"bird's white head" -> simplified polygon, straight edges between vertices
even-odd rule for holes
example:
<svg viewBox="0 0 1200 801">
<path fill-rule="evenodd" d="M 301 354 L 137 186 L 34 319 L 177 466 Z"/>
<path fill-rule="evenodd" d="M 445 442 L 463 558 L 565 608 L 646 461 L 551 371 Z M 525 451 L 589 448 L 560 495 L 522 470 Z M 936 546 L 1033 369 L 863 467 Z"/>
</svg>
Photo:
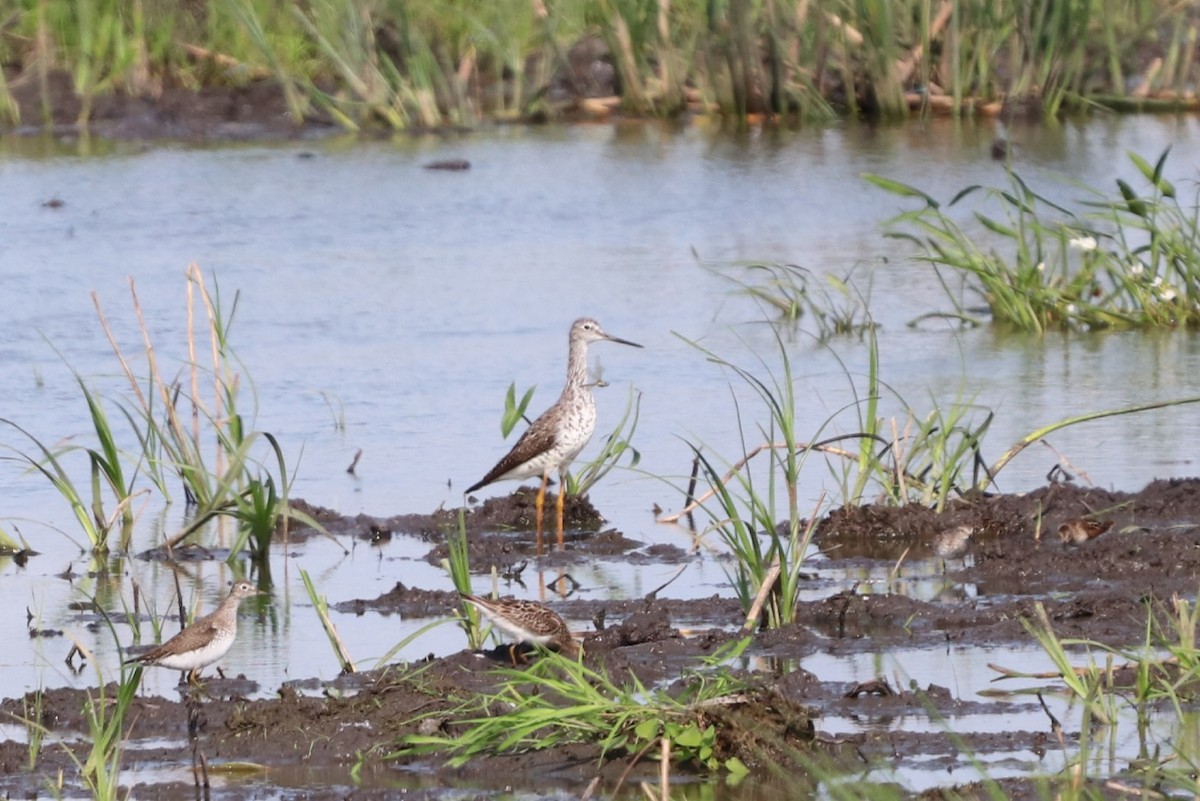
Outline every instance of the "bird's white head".
<svg viewBox="0 0 1200 801">
<path fill-rule="evenodd" d="M 231 597 L 239 599 L 259 595 L 265 595 L 266 593 L 259 590 L 249 581 L 242 580 L 234 583 L 230 593 Z"/>
<path fill-rule="evenodd" d="M 594 318 L 578 318 L 571 327 L 570 336 L 571 342 L 581 341 L 586 344 L 599 341 L 608 341 L 640 348 L 644 346 L 637 343 L 616 337 L 605 332 L 598 322 Z"/>
</svg>

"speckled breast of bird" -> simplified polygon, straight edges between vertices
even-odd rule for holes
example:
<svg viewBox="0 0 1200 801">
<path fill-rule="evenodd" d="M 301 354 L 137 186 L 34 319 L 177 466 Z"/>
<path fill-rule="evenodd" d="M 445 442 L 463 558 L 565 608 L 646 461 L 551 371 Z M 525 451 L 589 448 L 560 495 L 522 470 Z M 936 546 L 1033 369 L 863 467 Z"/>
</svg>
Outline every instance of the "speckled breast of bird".
<svg viewBox="0 0 1200 801">
<path fill-rule="evenodd" d="M 554 450 L 562 454 L 560 463 L 565 463 L 574 459 L 588 443 L 594 430 L 596 419 L 596 411 L 595 404 L 590 392 L 585 390 L 578 406 L 574 408 L 574 413 L 568 416 L 563 425 L 557 433 Z"/>
</svg>

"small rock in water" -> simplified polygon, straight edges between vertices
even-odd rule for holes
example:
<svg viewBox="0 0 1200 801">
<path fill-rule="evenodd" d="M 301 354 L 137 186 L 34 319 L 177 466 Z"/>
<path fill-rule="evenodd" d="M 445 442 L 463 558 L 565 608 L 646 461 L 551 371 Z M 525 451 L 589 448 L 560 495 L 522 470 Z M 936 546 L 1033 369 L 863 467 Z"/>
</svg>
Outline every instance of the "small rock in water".
<svg viewBox="0 0 1200 801">
<path fill-rule="evenodd" d="M 448 159 L 444 160 L 438 160 L 425 164 L 424 168 L 430 170 L 461 171 L 469 170 L 471 166 L 470 162 L 464 159 Z"/>
</svg>

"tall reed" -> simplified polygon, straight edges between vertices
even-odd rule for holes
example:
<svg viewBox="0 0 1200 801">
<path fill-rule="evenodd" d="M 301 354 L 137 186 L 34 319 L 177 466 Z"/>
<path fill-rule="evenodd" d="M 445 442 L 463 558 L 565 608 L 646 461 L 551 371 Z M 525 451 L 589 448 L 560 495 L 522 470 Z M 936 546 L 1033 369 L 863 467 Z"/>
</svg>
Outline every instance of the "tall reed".
<svg viewBox="0 0 1200 801">
<path fill-rule="evenodd" d="M 697 445 L 692 446 L 712 501 L 696 503 L 709 518 L 709 524 L 734 556 L 730 579 L 744 610 L 749 613 L 761 591 L 767 593 L 765 625 L 772 628 L 794 621 L 800 585 L 800 569 L 811 541 L 812 529 L 800 516 L 798 489 L 801 468 L 811 450 L 798 438 L 796 390 L 787 348 L 777 330 L 773 329 L 778 367 L 771 368 L 762 357 L 758 357 L 765 376 L 728 360 L 694 342 L 688 342 L 712 362 L 736 377 L 757 395 L 767 419 L 754 421 L 751 428 L 767 443 L 752 450 L 740 407 L 734 407 L 742 440 L 742 456 L 726 476 L 720 466 Z M 765 486 L 749 465 L 753 453 L 766 453 Z"/>
<path fill-rule="evenodd" d="M 42 119 L 51 121 L 51 71 L 65 69 L 80 98 L 79 123 L 86 124 L 98 96 L 119 91 L 153 96 L 164 83 L 193 87 L 214 83 L 238 85 L 270 76 L 297 122 L 317 112 L 350 129 L 380 125 L 392 128 L 474 125 L 485 119 L 540 118 L 580 108 L 578 101 L 606 90 L 617 91 L 626 113 L 671 115 L 687 108 L 745 119 L 763 113 L 802 119 L 824 119 L 834 113 L 894 118 L 913 106 L 966 114 L 989 103 L 1007 102 L 1011 111 L 1053 114 L 1065 107 L 1082 108 L 1088 99 L 1148 101 L 1155 92 L 1174 92 L 1175 103 L 1187 103 L 1186 88 L 1195 81 L 1196 25 L 1169 0 L 1067 0 L 1060 3 L 968 0 L 849 0 L 836 4 L 741 0 L 699 3 L 688 0 L 605 0 L 595 3 L 504 0 L 488 3 L 441 0 L 419 3 L 366 0 L 212 0 L 191 4 L 148 3 L 141 0 L 21 0 L 9 22 L 16 36 L 0 40 L 0 55 L 35 77 L 42 93 Z M 607 44 L 596 65 L 571 64 L 572 47 L 597 34 Z M 551 97 L 567 85 L 573 100 Z M 608 68 L 616 80 L 592 81 Z M 1163 53 L 1148 63 L 1145 53 Z"/>
</svg>

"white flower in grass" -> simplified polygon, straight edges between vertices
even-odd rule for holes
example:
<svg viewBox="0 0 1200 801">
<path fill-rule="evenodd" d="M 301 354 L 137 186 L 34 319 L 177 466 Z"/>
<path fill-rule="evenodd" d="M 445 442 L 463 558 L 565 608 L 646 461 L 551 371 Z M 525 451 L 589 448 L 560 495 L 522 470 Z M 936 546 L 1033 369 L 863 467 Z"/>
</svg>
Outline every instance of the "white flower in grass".
<svg viewBox="0 0 1200 801">
<path fill-rule="evenodd" d="M 1070 316 L 1075 316 L 1077 312 L 1076 304 L 1072 303 L 1067 305 L 1066 309 L 1066 313 Z"/>
<path fill-rule="evenodd" d="M 1091 236 L 1082 236 L 1069 240 L 1069 245 L 1074 248 L 1084 252 L 1089 252 L 1095 250 L 1098 246 L 1097 240 Z"/>
<path fill-rule="evenodd" d="M 1176 298 L 1177 294 L 1175 289 L 1169 285 L 1165 285 L 1159 292 L 1159 296 L 1162 301 L 1168 302 L 1173 300 Z"/>
<path fill-rule="evenodd" d="M 1155 276 L 1152 282 L 1152 286 L 1156 288 L 1162 286 L 1163 280 L 1161 276 Z"/>
<path fill-rule="evenodd" d="M 1046 266 L 1044 262 L 1039 262 L 1036 266 L 1036 270 L 1040 273 L 1044 273 L 1046 269 Z"/>
<path fill-rule="evenodd" d="M 1135 261 L 1130 265 L 1129 274 L 1134 278 L 1140 278 L 1144 272 L 1144 265 L 1139 261 Z"/>
</svg>

